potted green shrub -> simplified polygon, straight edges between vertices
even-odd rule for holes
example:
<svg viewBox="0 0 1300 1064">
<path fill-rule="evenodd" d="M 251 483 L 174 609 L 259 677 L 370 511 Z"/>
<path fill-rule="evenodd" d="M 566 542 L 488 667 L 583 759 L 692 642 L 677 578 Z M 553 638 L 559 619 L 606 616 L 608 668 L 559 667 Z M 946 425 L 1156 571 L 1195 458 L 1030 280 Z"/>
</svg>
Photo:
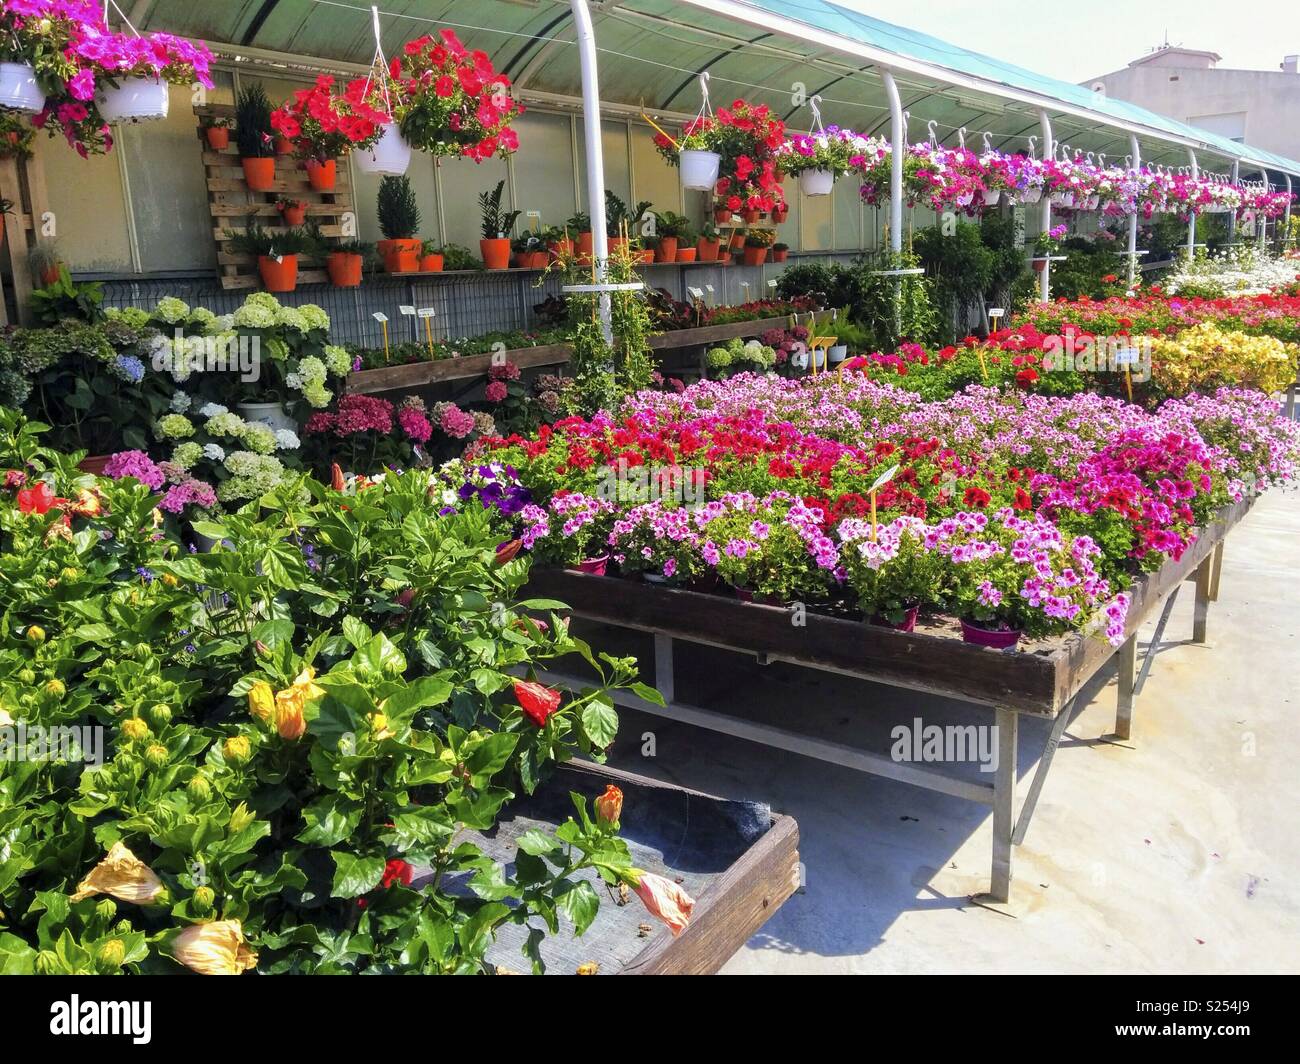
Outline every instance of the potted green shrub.
<svg viewBox="0 0 1300 1064">
<path fill-rule="evenodd" d="M 656 214 L 656 233 L 659 239 L 655 252 L 655 262 L 674 262 L 683 236 L 688 233 L 690 226 L 689 218 L 672 211 L 664 211 Z"/>
<path fill-rule="evenodd" d="M 264 288 L 271 293 L 286 293 L 296 290 L 300 254 L 310 250 L 309 241 L 301 229 L 293 228 L 277 232 L 265 229 L 250 217 L 246 228 L 241 232 L 227 230 L 226 235 L 231 250 L 238 254 L 254 256 Z"/>
<path fill-rule="evenodd" d="M 775 241 L 775 231 L 768 229 L 754 228 L 745 236 L 743 261 L 745 266 L 760 266 L 766 259 L 768 250 Z"/>
<path fill-rule="evenodd" d="M 324 249 L 324 262 L 332 284 L 336 287 L 347 288 L 360 287 L 366 258 L 372 249 L 371 244 L 355 240 L 346 240 L 338 239 Z"/>
<path fill-rule="evenodd" d="M 388 273 L 417 272 L 423 243 L 417 237 L 421 223 L 421 214 L 409 179 L 404 175 L 386 175 L 381 181 L 377 198 L 377 212 L 380 229 L 385 239 L 376 246 Z"/>
<path fill-rule="evenodd" d="M 246 184 L 251 191 L 269 191 L 274 184 L 276 165 L 271 120 L 272 106 L 266 91 L 260 83 L 253 82 L 241 90 L 236 105 L 236 137 Z"/>
<path fill-rule="evenodd" d="M 492 270 L 508 269 L 510 263 L 511 240 L 509 236 L 521 211 L 515 210 L 502 210 L 501 203 L 505 185 L 503 180 L 498 182 L 493 190 L 480 193 L 479 202 L 481 213 L 481 232 L 480 251 L 487 269 Z"/>
<path fill-rule="evenodd" d="M 590 215 L 584 212 L 577 212 L 567 220 L 564 227 L 575 241 L 575 248 L 579 256 L 590 256 L 592 252 L 592 239 Z"/>
<path fill-rule="evenodd" d="M 649 201 L 641 201 L 631 208 L 622 199 L 610 190 L 605 189 L 605 209 L 608 253 L 613 254 L 618 247 L 639 235 L 637 230 L 652 205 Z"/>
<path fill-rule="evenodd" d="M 419 267 L 419 272 L 425 273 L 434 272 L 442 272 L 444 268 L 444 257 L 440 245 L 431 240 L 425 240 L 422 245 Z"/>
<path fill-rule="evenodd" d="M 224 151 L 229 147 L 230 139 L 230 120 L 225 117 L 204 117 L 202 124 L 206 141 L 210 149 L 217 152 Z"/>
<path fill-rule="evenodd" d="M 778 241 L 771 246 L 771 261 L 775 263 L 786 262 L 788 257 L 789 245 Z"/>
<path fill-rule="evenodd" d="M 718 261 L 721 239 L 721 234 L 712 222 L 706 222 L 702 228 L 696 244 L 697 256 L 698 261 L 705 262 L 714 262 Z"/>
<path fill-rule="evenodd" d="M 29 266 L 32 276 L 39 279 L 41 286 L 49 286 L 59 280 L 63 267 L 56 240 L 46 239 L 35 244 L 28 253 Z"/>
</svg>

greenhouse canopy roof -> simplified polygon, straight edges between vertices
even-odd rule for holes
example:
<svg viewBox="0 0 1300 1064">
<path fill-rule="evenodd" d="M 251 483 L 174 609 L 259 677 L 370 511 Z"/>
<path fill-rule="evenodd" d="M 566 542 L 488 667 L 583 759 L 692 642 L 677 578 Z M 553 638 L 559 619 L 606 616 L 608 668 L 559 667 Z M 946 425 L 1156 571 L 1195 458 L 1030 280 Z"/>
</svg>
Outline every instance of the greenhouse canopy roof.
<svg viewBox="0 0 1300 1064">
<path fill-rule="evenodd" d="M 698 74 L 707 70 L 715 104 L 740 96 L 772 105 L 796 129 L 812 124 L 805 98 L 819 95 L 822 120 L 870 133 L 886 132 L 890 120 L 880 72 L 892 70 L 902 93 L 912 140 L 925 139 L 931 129 L 941 143 L 956 143 L 961 129 L 968 142 L 981 144 L 984 136 L 1002 150 L 1025 150 L 1039 139 L 1039 108 L 1048 112 L 1058 144 L 1116 159 L 1129 154 L 1130 134 L 1138 138 L 1144 161 L 1177 166 L 1189 164 L 1188 149 L 1196 150 L 1201 168 L 1224 173 L 1238 159 L 1244 172 L 1264 168 L 1300 176 L 1300 164 L 1138 107 L 822 0 L 592 0 L 603 102 L 661 116 L 694 115 L 701 105 Z M 292 66 L 366 67 L 375 52 L 369 5 L 353 0 L 230 0 L 200 5 L 192 0 L 137 0 L 128 12 L 140 30 L 166 30 L 206 40 L 222 54 Z M 568 104 L 580 96 L 580 66 L 568 0 L 384 0 L 380 5 L 384 50 L 390 55 L 406 40 L 442 26 L 451 26 L 469 46 L 485 50 L 526 96 Z"/>
</svg>

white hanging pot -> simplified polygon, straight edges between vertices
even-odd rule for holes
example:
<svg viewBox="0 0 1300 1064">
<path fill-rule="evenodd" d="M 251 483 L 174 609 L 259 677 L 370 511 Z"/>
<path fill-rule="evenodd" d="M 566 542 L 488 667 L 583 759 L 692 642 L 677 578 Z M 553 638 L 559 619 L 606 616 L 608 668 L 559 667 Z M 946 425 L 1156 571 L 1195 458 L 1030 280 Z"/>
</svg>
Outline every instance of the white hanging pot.
<svg viewBox="0 0 1300 1064">
<path fill-rule="evenodd" d="M 829 347 L 829 355 L 831 363 L 838 363 L 843 361 L 847 357 L 848 349 L 847 344 L 839 344 Z"/>
<path fill-rule="evenodd" d="M 0 66 L 0 106 L 21 112 L 34 114 L 43 111 L 45 106 L 45 95 L 37 83 L 34 68 L 28 64 L 9 62 L 2 62 Z"/>
<path fill-rule="evenodd" d="M 412 148 L 405 140 L 395 122 L 394 122 L 387 125 L 376 144 L 370 149 L 355 152 L 354 157 L 359 170 L 367 174 L 400 176 L 406 173 L 411 160 Z"/>
<path fill-rule="evenodd" d="M 236 410 L 245 421 L 264 424 L 273 430 L 282 430 L 297 431 L 297 421 L 285 411 L 281 403 L 265 403 L 245 402 L 237 404 Z"/>
<path fill-rule="evenodd" d="M 719 176 L 720 154 L 711 151 L 687 149 L 679 152 L 680 181 L 682 189 L 712 191 L 716 185 Z"/>
<path fill-rule="evenodd" d="M 997 206 L 1001 196 L 1000 190 L 992 189 L 985 189 L 983 192 L 983 203 L 985 207 L 990 208 Z"/>
<path fill-rule="evenodd" d="M 974 191 L 968 191 L 957 196 L 954 201 L 956 206 L 961 207 L 967 207 L 973 202 L 974 196 Z"/>
<path fill-rule="evenodd" d="M 134 121 L 159 120 L 167 117 L 169 106 L 169 85 L 160 79 L 139 77 L 122 78 L 117 89 L 110 86 L 101 89 L 96 96 L 96 104 L 102 116 L 107 123 Z"/>
<path fill-rule="evenodd" d="M 799 185 L 801 193 L 807 196 L 824 196 L 832 193 L 835 175 L 833 171 L 824 169 L 802 170 L 799 175 Z"/>
<path fill-rule="evenodd" d="M 1025 189 L 1020 195 L 1020 199 L 1023 204 L 1032 204 L 1040 201 L 1042 193 L 1042 188 L 1037 186 Z"/>
<path fill-rule="evenodd" d="M 1084 209 L 1091 211 L 1094 211 L 1098 209 L 1100 202 L 1100 196 L 1095 194 L 1087 197 Z"/>
</svg>

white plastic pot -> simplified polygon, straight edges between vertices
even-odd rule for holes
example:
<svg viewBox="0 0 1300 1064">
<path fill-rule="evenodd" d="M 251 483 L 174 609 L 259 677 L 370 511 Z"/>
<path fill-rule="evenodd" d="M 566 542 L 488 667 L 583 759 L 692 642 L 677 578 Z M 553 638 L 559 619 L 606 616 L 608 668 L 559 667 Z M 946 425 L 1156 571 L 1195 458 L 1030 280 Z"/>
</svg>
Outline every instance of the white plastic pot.
<svg viewBox="0 0 1300 1064">
<path fill-rule="evenodd" d="M 838 344 L 830 347 L 829 351 L 829 355 L 831 363 L 838 363 L 843 361 L 847 357 L 848 349 L 847 344 Z"/>
<path fill-rule="evenodd" d="M 96 104 L 104 120 L 110 124 L 125 121 L 138 121 L 159 120 L 167 117 L 169 106 L 169 85 L 160 79 L 134 77 L 122 79 L 118 87 L 105 87 L 96 94 Z"/>
<path fill-rule="evenodd" d="M 983 190 L 983 202 L 985 207 L 989 208 L 997 206 L 1001 195 L 1000 190 L 988 189 Z"/>
<path fill-rule="evenodd" d="M 45 95 L 37 83 L 34 68 L 28 64 L 4 62 L 0 64 L 0 106 L 25 113 L 38 113 L 45 109 Z"/>
<path fill-rule="evenodd" d="M 237 404 L 237 411 L 245 421 L 261 423 L 275 430 L 285 429 L 296 432 L 297 426 L 295 419 L 286 412 L 280 403 L 259 403 L 248 402 Z"/>
<path fill-rule="evenodd" d="M 412 148 L 405 140 L 396 123 L 389 123 L 384 130 L 374 147 L 368 150 L 358 151 L 353 154 L 358 168 L 362 173 L 399 176 L 405 174 L 410 164 Z"/>
<path fill-rule="evenodd" d="M 1030 204 L 1037 203 L 1041 199 L 1042 191 L 1042 187 L 1030 187 L 1020 193 L 1020 202 L 1023 204 Z"/>
<path fill-rule="evenodd" d="M 833 171 L 823 169 L 803 170 L 799 176 L 799 185 L 801 193 L 807 196 L 824 196 L 832 193 L 835 175 Z"/>
<path fill-rule="evenodd" d="M 810 362 L 809 352 L 801 343 L 796 350 L 790 356 L 790 365 L 794 370 L 802 372 L 808 369 Z"/>
<path fill-rule="evenodd" d="M 687 149 L 679 152 L 680 181 L 682 189 L 712 191 L 717 183 L 720 164 L 720 156 L 717 152 Z"/>
</svg>

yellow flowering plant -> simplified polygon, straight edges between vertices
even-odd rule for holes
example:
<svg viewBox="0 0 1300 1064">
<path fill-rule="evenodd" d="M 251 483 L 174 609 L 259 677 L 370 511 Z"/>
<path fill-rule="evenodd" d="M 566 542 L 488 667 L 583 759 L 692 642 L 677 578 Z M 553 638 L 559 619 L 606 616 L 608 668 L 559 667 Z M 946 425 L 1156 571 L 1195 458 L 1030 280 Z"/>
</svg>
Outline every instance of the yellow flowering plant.
<svg viewBox="0 0 1300 1064">
<path fill-rule="evenodd" d="M 1181 397 L 1191 392 L 1210 393 L 1223 386 L 1251 388 L 1269 394 L 1283 390 L 1296 379 L 1298 346 L 1271 337 L 1221 329 L 1209 321 L 1183 331 L 1173 338 L 1156 339 L 1152 343 L 1152 380 L 1154 388 L 1165 396 Z"/>
</svg>

